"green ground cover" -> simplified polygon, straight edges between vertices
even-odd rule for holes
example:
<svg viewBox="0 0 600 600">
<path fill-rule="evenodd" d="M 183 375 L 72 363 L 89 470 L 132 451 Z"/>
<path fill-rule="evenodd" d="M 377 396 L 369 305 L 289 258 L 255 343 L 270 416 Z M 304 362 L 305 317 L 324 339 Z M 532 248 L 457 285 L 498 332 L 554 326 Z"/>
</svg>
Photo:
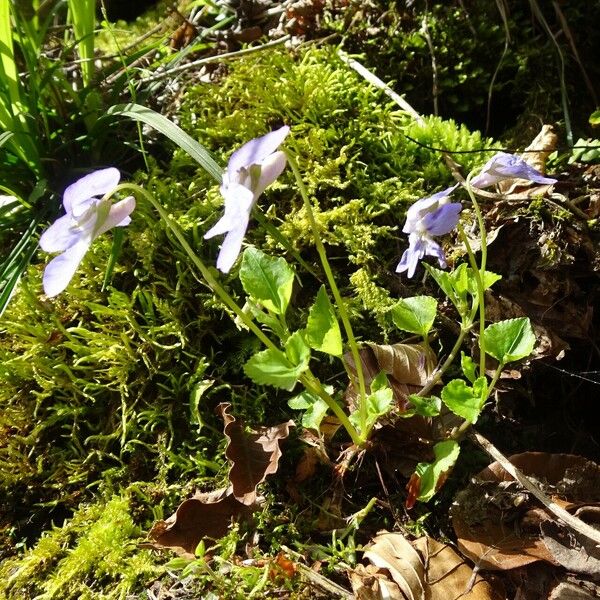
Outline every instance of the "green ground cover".
<svg viewBox="0 0 600 600">
<path fill-rule="evenodd" d="M 378 529 L 394 526 L 394 517 L 379 504 L 353 524 L 340 518 L 361 511 L 378 492 L 374 464 L 367 459 L 363 468 L 373 472 L 345 499 L 343 516 L 329 494 L 330 473 L 324 468 L 294 497 L 286 487 L 305 447 L 298 430 L 290 434 L 279 471 L 290 475 L 270 479 L 261 489 L 266 499 L 251 523 L 235 525 L 214 549 L 215 563 L 199 561 L 181 581 L 165 566 L 171 555 L 142 547 L 153 522 L 168 517 L 193 492 L 227 485 L 226 441 L 214 409 L 221 402 L 231 402 L 233 412 L 250 426 L 277 424 L 300 415 L 288 407 L 289 392 L 250 383 L 242 365 L 260 349 L 191 268 L 188 257 L 151 206 L 139 201 L 108 287 L 103 282 L 113 247 L 110 235 L 96 240 L 66 292 L 51 301 L 42 295 L 41 278 L 47 255 L 39 250 L 0 322 L 0 599 L 129 599 L 145 597 L 142 591 L 158 579 L 174 598 L 294 597 L 317 597 L 298 579 L 273 576 L 263 559 L 276 557 L 284 545 L 322 561 L 325 574 L 335 579 L 356 560 L 356 547 Z M 232 150 L 284 123 L 293 129 L 288 145 L 297 153 L 307 189 L 357 335 L 365 342 L 396 343 L 404 338 L 393 325 L 390 310 L 397 298 L 417 294 L 422 284 L 401 279 L 393 272 L 406 244 L 401 232 L 407 208 L 415 201 L 453 183 L 451 172 L 432 146 L 467 153 L 454 155 L 464 174 L 485 162 L 494 141 L 448 118 L 428 117 L 420 125 L 379 90 L 372 87 L 340 60 L 335 47 L 311 43 L 293 51 L 280 47 L 228 61 L 225 72 L 208 84 L 187 80 L 176 114 L 179 125 L 225 164 Z M 150 191 L 185 233 L 191 245 L 207 264 L 215 264 L 219 241 L 202 239 L 220 214 L 223 201 L 213 180 L 187 155 L 151 131 L 145 131 L 146 169 L 137 159 L 126 176 Z M 298 254 L 312 272 L 297 264 L 293 325 L 305 319 L 322 278 L 305 208 L 289 168 L 262 196 L 258 208 L 279 233 L 253 218 L 245 243 L 293 261 Z M 456 59 L 440 54 L 447 103 L 463 114 L 461 85 L 477 83 L 481 72 L 462 63 L 455 81 L 447 68 Z M 323 360 L 317 368 L 321 380 L 344 386 L 345 375 L 333 361 Z M 405 67 L 424 52 L 423 38 L 406 37 Z M 430 508 L 421 507 L 403 521 L 405 528 L 419 534 Z M 437 8 L 429 24 L 434 36 L 456 35 L 457 21 L 443 32 Z M 457 469 L 464 482 L 482 459 L 474 452 Z M 233 298 L 242 299 L 245 292 L 236 276 L 222 277 Z M 493 26 L 485 43 L 502 43 L 501 26 Z M 480 81 L 472 102 L 480 107 L 488 89 Z M 401 505 L 405 490 L 395 490 L 391 499 Z M 244 547 L 249 564 L 241 564 L 238 557 Z M 482 27 L 478 12 L 469 26 Z M 360 45 L 369 58 L 374 44 Z M 453 484 L 440 502 L 448 504 Z M 393 75 L 385 64 L 379 74 Z M 444 528 L 439 515 L 434 525 Z M 364 29 L 358 23 L 356 40 Z"/>
</svg>

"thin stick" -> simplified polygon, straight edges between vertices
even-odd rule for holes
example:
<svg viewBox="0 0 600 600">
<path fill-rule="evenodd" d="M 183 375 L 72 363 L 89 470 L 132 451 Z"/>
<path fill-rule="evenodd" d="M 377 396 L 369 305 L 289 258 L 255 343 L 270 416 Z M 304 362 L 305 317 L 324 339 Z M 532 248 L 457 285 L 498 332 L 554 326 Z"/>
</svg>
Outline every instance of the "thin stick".
<svg viewBox="0 0 600 600">
<path fill-rule="evenodd" d="M 248 48 L 233 52 L 226 53 L 204 58 L 171 68 L 156 74 L 136 80 L 143 84 L 159 80 L 179 72 L 209 63 L 218 62 L 225 59 L 234 58 L 264 50 L 268 48 L 283 44 L 290 39 L 291 35 L 286 35 L 281 38 L 266 43 L 262 45 Z"/>
<path fill-rule="evenodd" d="M 301 562 L 296 562 L 295 564 L 302 576 L 312 584 L 337 597 L 347 600 L 352 600 L 356 597 L 349 591 L 323 576 Z M 302 555 L 286 546 L 282 545 L 281 547 L 284 552 L 297 560 L 305 558 Z"/>
<path fill-rule="evenodd" d="M 501 465 L 503 469 L 507 472 L 539 501 L 552 513 L 565 524 L 574 530 L 600 545 L 600 532 L 589 525 L 580 519 L 572 515 L 558 505 L 540 489 L 501 453 L 492 443 L 479 433 L 472 431 L 470 437 L 491 457 Z"/>
</svg>

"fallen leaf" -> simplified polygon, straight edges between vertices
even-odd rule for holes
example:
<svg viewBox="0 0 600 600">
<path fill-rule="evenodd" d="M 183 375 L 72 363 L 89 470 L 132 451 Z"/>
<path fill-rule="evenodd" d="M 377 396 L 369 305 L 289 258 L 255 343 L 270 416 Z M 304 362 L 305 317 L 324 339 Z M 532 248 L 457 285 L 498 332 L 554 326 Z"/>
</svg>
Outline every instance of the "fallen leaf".
<svg viewBox="0 0 600 600">
<path fill-rule="evenodd" d="M 578 580 L 574 581 L 562 581 L 555 586 L 548 597 L 548 600 L 595 600 L 600 598 L 600 587 L 588 581 L 583 581 Z"/>
<path fill-rule="evenodd" d="M 262 427 L 254 431 L 247 432 L 242 421 L 237 419 L 228 412 L 231 407 L 230 403 L 220 403 L 217 409 L 224 421 L 224 433 L 229 441 L 225 454 L 232 464 L 229 474 L 233 496 L 242 504 L 251 505 L 256 501 L 257 495 L 256 487 L 269 475 L 277 472 L 279 460 L 282 454 L 279 445 L 279 441 L 288 437 L 290 428 L 294 426 L 294 422 L 290 421 L 271 427 Z"/>
<path fill-rule="evenodd" d="M 349 571 L 348 573 L 354 596 L 356 600 L 381 600 L 384 598 L 387 600 L 406 600 L 406 596 L 401 592 L 399 587 L 395 583 L 391 582 L 385 570 L 377 568 L 373 565 L 365 566 L 360 564 L 354 569 Z"/>
<path fill-rule="evenodd" d="M 510 570 L 541 560 L 554 565 L 560 564 L 543 540 L 542 532 L 547 523 L 556 520 L 546 510 L 531 503 L 528 497 L 496 461 L 490 465 L 475 477 L 469 486 L 458 494 L 452 508 L 452 521 L 459 549 L 482 568 L 494 570 Z M 542 483 L 544 491 L 551 496 L 555 503 L 565 509 L 577 508 L 582 502 L 591 503 L 600 501 L 600 467 L 591 461 L 579 456 L 530 452 L 512 456 L 508 459 L 526 475 Z"/>
<path fill-rule="evenodd" d="M 541 524 L 542 540 L 549 552 L 560 565 L 571 572 L 590 576 L 596 579 L 600 578 L 600 551 L 592 540 L 554 521 L 546 521 Z"/>
<path fill-rule="evenodd" d="M 393 581 L 397 585 L 408 600 L 425 600 L 424 575 L 424 568 L 420 556 L 401 533 L 379 533 L 365 549 L 364 557 L 377 567 L 388 571 Z"/>
<path fill-rule="evenodd" d="M 465 560 L 456 553 L 452 547 L 428 537 L 423 537 L 411 542 L 421 555 L 425 566 L 426 596 L 427 600 L 501 600 L 506 596 L 494 587 L 480 575 L 475 575 L 472 567 L 467 564 Z"/>
<path fill-rule="evenodd" d="M 288 559 L 281 551 L 270 564 L 269 574 L 269 578 L 274 581 L 280 578 L 293 579 L 297 573 L 298 570 L 296 565 L 293 561 Z"/>
<path fill-rule="evenodd" d="M 217 540 L 227 534 L 230 523 L 234 520 L 250 516 L 254 509 L 240 502 L 226 490 L 223 489 L 208 493 L 198 493 L 193 497 L 182 502 L 174 514 L 167 519 L 156 522 L 152 527 L 148 535 L 152 541 L 151 546 L 155 548 L 171 548 L 180 554 L 193 557 L 198 544 L 203 540 Z"/>
<path fill-rule="evenodd" d="M 388 380 L 393 392 L 396 406 L 402 411 L 406 410 L 409 406 L 408 396 L 419 391 L 426 383 L 437 363 L 437 359 L 434 352 L 430 348 L 426 348 L 421 344 L 406 344 L 380 345 L 372 343 L 368 343 L 366 348 L 361 349 L 360 355 L 366 386 L 369 387 L 374 378 L 382 371 L 388 375 Z M 356 374 L 355 364 L 352 355 L 348 352 L 343 358 L 352 374 Z M 346 397 L 347 402 L 352 406 L 356 403 L 356 393 L 350 384 Z"/>
</svg>

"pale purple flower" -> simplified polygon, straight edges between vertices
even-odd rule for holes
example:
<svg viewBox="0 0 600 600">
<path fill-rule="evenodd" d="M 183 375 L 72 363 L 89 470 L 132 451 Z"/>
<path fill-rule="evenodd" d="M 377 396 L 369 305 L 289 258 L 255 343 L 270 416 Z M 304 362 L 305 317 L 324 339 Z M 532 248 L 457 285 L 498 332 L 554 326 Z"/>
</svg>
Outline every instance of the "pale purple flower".
<svg viewBox="0 0 600 600">
<path fill-rule="evenodd" d="M 441 267 L 446 267 L 445 255 L 440 245 L 432 237 L 448 233 L 456 227 L 462 207 L 460 203 L 449 203 L 449 196 L 458 184 L 429 197 L 419 200 L 408 209 L 406 222 L 402 231 L 409 234 L 409 247 L 404 253 L 395 271 L 401 273 L 407 270 L 407 275 L 410 279 L 414 274 L 418 263 L 425 255 L 436 256 Z"/>
<path fill-rule="evenodd" d="M 479 174 L 471 180 L 471 186 L 478 188 L 485 188 L 508 179 L 525 179 L 536 183 L 545 184 L 551 184 L 556 182 L 556 179 L 544 177 L 542 174 L 528 164 L 520 157 L 509 153 L 499 152 L 492 157 L 483 167 Z"/>
<path fill-rule="evenodd" d="M 285 153 L 277 150 L 290 131 L 289 127 L 284 126 L 279 129 L 248 142 L 233 153 L 223 176 L 223 180 L 220 190 L 224 200 L 224 213 L 220 220 L 203 236 L 208 239 L 226 233 L 217 261 L 217 268 L 224 273 L 228 273 L 238 257 L 248 225 L 251 211 L 259 196 L 284 170 L 286 163 Z"/>
<path fill-rule="evenodd" d="M 66 288 L 93 241 L 103 233 L 116 226 L 127 226 L 131 221 L 130 215 L 135 207 L 135 199 L 131 196 L 115 203 L 110 200 L 104 200 L 103 196 L 115 189 L 120 179 L 120 172 L 115 168 L 106 168 L 88 174 L 66 188 L 63 197 L 63 204 L 66 214 L 55 221 L 42 235 L 39 242 L 41 248 L 47 252 L 63 252 L 49 262 L 44 271 L 43 284 L 45 294 L 50 297 L 56 296 Z"/>
</svg>

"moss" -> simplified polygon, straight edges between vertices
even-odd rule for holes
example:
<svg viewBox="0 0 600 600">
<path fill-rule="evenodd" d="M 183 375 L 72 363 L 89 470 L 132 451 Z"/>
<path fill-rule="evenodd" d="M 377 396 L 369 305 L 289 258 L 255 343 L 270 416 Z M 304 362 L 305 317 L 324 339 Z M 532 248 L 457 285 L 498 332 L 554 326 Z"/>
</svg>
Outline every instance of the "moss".
<svg viewBox="0 0 600 600">
<path fill-rule="evenodd" d="M 31 598 L 35 597 L 39 600 L 50 600 L 55 598 L 96 600 L 123 599 L 142 580 L 148 580 L 159 576 L 162 570 L 148 551 L 138 550 L 136 544 L 140 537 L 140 530 L 131 517 L 129 501 L 126 497 L 116 496 L 107 501 L 80 507 L 73 517 L 61 527 L 56 527 L 45 533 L 36 545 L 21 556 L 7 561 L 0 568 L 0 592 L 6 599 Z"/>
</svg>

